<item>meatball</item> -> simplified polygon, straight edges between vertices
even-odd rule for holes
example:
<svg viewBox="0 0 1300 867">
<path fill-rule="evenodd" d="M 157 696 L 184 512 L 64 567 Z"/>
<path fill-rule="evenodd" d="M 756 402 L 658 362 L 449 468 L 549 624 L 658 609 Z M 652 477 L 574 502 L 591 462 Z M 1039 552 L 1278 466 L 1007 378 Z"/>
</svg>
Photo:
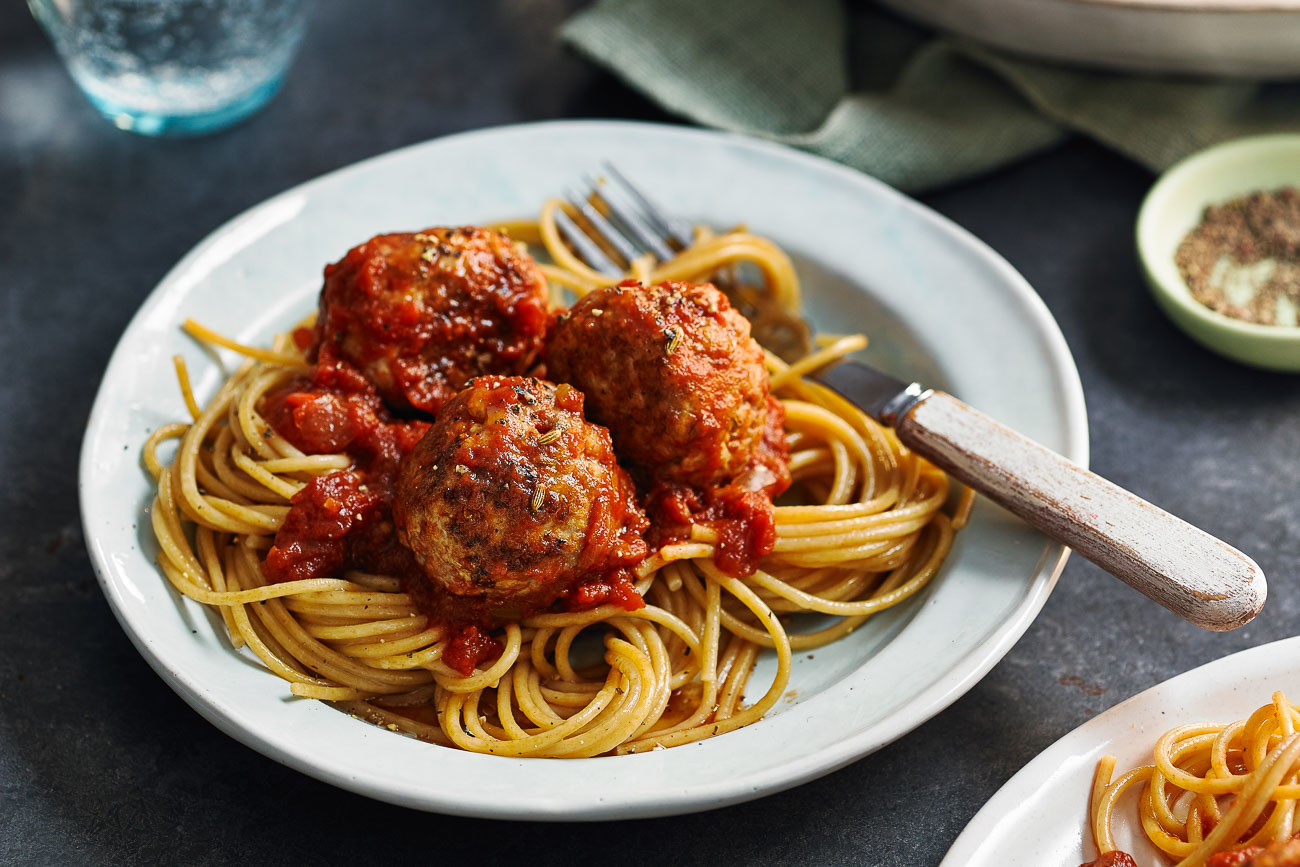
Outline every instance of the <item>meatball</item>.
<svg viewBox="0 0 1300 867">
<path fill-rule="evenodd" d="M 735 483 L 750 489 L 783 489 L 789 480 L 780 403 L 771 397 L 763 353 L 750 334 L 749 323 L 717 288 L 709 284 L 667 283 L 646 287 L 629 282 L 590 293 L 557 319 L 544 353 L 549 376 L 575 385 L 587 395 L 591 418 L 609 427 L 620 455 L 647 470 L 657 480 L 709 489 Z"/>
<path fill-rule="evenodd" d="M 410 548 L 437 595 L 456 597 L 448 611 L 472 610 L 476 602 L 495 617 L 516 616 L 544 608 L 583 585 L 619 574 L 626 587 L 626 568 L 640 562 L 648 552 L 642 534 L 648 523 L 636 504 L 634 484 L 616 462 L 608 431 L 584 419 L 582 394 L 570 385 L 556 385 L 533 378 L 489 376 L 476 379 L 444 405 L 436 421 L 403 464 L 395 490 L 394 519 L 401 542 Z"/>
<path fill-rule="evenodd" d="M 315 334 L 315 359 L 327 364 L 338 358 L 358 367 L 375 385 L 381 397 L 393 410 L 434 413 L 472 377 L 490 373 L 524 373 L 537 358 L 546 324 L 548 291 L 545 278 L 532 258 L 499 233 L 474 226 L 380 235 L 350 250 L 342 260 L 326 267 Z"/>
</svg>

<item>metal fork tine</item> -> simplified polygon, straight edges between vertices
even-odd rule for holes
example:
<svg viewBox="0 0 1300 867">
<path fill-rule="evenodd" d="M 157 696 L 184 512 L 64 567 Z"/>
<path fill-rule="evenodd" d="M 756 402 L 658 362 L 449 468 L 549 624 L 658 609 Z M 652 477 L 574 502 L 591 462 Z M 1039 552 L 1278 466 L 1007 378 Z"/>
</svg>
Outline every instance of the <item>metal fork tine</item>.
<svg viewBox="0 0 1300 867">
<path fill-rule="evenodd" d="M 651 251 L 662 263 L 673 259 L 673 252 L 664 242 L 660 236 L 653 231 L 642 216 L 624 202 L 615 201 L 617 197 L 612 197 L 607 193 L 613 186 L 601 180 L 588 177 L 585 181 L 595 189 L 617 219 L 625 225 L 647 249 Z"/>
<path fill-rule="evenodd" d="M 661 233 L 672 238 L 684 247 L 690 246 L 693 242 L 692 232 L 679 221 L 667 217 L 662 210 L 655 205 L 610 162 L 605 162 L 603 166 L 607 174 L 618 182 L 622 190 L 639 205 L 652 222 L 656 223 Z"/>
<path fill-rule="evenodd" d="M 623 277 L 624 271 L 615 264 L 579 227 L 563 210 L 557 208 L 555 217 L 558 229 L 575 249 L 580 257 L 589 265 L 606 276 L 617 278 Z"/>
<path fill-rule="evenodd" d="M 569 201 L 579 210 L 592 226 L 609 244 L 615 248 L 629 266 L 636 259 L 643 254 L 632 243 L 589 202 L 588 198 L 571 191 L 568 195 Z"/>
<path fill-rule="evenodd" d="M 606 175 L 597 180 L 588 175 L 583 177 L 583 183 L 568 191 L 566 208 L 577 209 L 582 221 L 575 221 L 565 209 L 556 212 L 556 226 L 580 259 L 604 276 L 620 280 L 626 272 L 604 251 L 613 250 L 630 265 L 642 252 L 642 244 L 662 262 L 670 261 L 675 254 L 668 244 L 679 242 L 684 250 L 694 244 L 694 231 L 690 224 L 673 218 L 653 204 L 612 165 L 606 161 L 602 166 Z M 731 267 L 711 278 L 742 312 L 749 310 L 759 315 L 752 321 L 752 332 L 759 343 L 790 362 L 804 356 L 811 350 L 809 330 L 802 319 L 783 310 L 778 302 L 745 292 L 747 277 Z M 609 209 L 591 204 L 595 196 Z"/>
</svg>

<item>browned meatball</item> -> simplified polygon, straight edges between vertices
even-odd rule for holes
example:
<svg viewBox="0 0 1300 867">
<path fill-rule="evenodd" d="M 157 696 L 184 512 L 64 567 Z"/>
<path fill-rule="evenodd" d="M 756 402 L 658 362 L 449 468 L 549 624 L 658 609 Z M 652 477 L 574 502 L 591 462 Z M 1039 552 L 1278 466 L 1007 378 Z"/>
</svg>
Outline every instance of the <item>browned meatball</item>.
<svg viewBox="0 0 1300 867">
<path fill-rule="evenodd" d="M 326 267 L 315 334 L 317 359 L 326 364 L 339 358 L 359 367 L 391 408 L 400 411 L 412 409 L 433 413 L 472 377 L 489 373 L 524 373 L 540 351 L 547 315 L 547 284 L 534 260 L 501 234 L 474 226 L 380 235 L 350 250 L 342 260 Z"/>
<path fill-rule="evenodd" d="M 394 518 L 400 540 L 410 548 L 434 587 L 436 608 L 439 594 L 452 596 L 450 612 L 469 610 L 479 601 L 491 616 L 515 616 L 547 606 L 582 585 L 603 581 L 643 559 L 648 551 L 641 535 L 648 523 L 636 505 L 634 485 L 615 460 L 608 431 L 584 419 L 582 394 L 570 385 L 556 385 L 533 378 L 488 376 L 476 379 L 444 405 L 432 427 L 406 459 L 396 484 Z M 585 594 L 589 602 L 605 601 L 608 596 Z"/>
<path fill-rule="evenodd" d="M 656 479 L 707 488 L 727 485 L 750 473 L 772 475 L 763 461 L 755 461 L 769 426 L 769 413 L 780 413 L 779 403 L 769 399 L 769 384 L 762 351 L 750 335 L 749 322 L 731 306 L 726 296 L 710 284 L 667 283 L 646 287 L 629 282 L 591 292 L 560 317 L 548 339 L 545 356 L 549 377 L 577 385 L 587 396 L 591 418 L 609 426 L 619 454 L 649 471 Z M 779 422 L 769 434 L 780 442 L 771 445 L 784 455 L 783 437 Z M 766 476 L 748 487 L 755 489 L 773 486 Z"/>
</svg>

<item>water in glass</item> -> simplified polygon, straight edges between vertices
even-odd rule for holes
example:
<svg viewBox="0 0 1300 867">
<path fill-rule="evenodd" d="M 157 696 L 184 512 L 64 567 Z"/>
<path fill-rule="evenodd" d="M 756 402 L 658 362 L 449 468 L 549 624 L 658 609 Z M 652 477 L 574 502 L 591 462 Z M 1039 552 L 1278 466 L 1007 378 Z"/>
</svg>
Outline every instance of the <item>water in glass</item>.
<svg viewBox="0 0 1300 867">
<path fill-rule="evenodd" d="M 261 107 L 273 95 L 299 44 L 303 28 L 302 0 L 27 0 L 32 11 L 50 35 L 73 78 L 97 109 L 120 127 L 146 134 L 180 134 L 205 132 L 232 124 Z"/>
</svg>

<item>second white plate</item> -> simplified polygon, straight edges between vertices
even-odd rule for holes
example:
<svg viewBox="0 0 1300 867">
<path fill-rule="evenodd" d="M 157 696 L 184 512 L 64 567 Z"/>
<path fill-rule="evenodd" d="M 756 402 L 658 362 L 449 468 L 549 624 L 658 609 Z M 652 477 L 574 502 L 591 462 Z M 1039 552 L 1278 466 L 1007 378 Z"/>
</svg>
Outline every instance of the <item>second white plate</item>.
<svg viewBox="0 0 1300 867">
<path fill-rule="evenodd" d="M 940 867 L 1075 867 L 1097 856 L 1088 827 L 1088 803 L 1096 764 L 1104 754 L 1117 756 L 1116 775 L 1132 767 L 1151 763 L 1156 739 L 1178 724 L 1227 723 L 1247 717 L 1280 689 L 1294 700 L 1300 696 L 1300 637 L 1293 637 L 1235 653 L 1170 679 L 1112 707 L 1049 746 L 1006 783 L 966 826 Z M 1163 865 L 1173 863 L 1143 837 L 1132 796 L 1127 796 L 1116 813 L 1115 842 L 1141 865 Z"/>
</svg>

